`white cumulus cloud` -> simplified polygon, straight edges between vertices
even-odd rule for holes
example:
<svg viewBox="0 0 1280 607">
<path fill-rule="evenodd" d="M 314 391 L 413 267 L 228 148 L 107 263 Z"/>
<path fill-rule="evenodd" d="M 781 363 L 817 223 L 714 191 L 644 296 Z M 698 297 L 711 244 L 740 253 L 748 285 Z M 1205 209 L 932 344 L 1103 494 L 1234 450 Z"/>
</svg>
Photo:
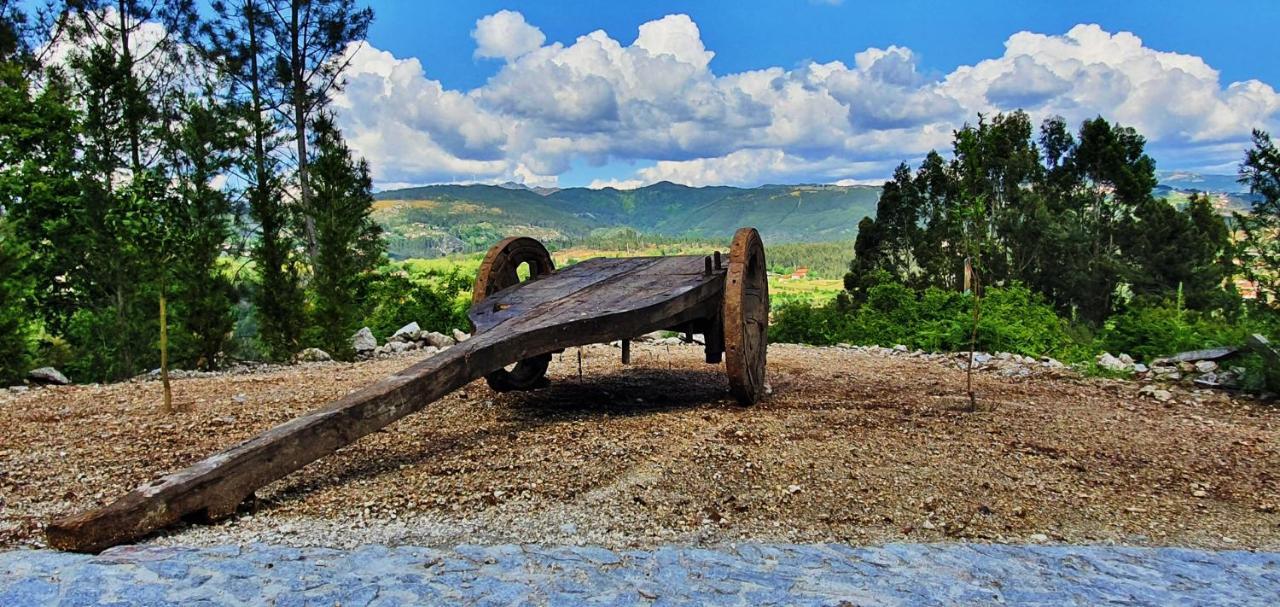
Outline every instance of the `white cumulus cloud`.
<svg viewBox="0 0 1280 607">
<path fill-rule="evenodd" d="M 346 90 L 337 99 L 340 121 L 354 148 L 369 158 L 378 184 L 448 181 L 515 181 L 549 186 L 576 164 L 644 167 L 592 183 L 592 187 L 632 187 L 665 179 L 691 185 L 810 181 L 854 183 L 886 176 L 898 162 L 917 159 L 930 149 L 949 149 L 952 131 L 981 113 L 1025 109 L 1037 120 L 1058 114 L 1075 123 L 1098 114 L 1136 128 L 1146 136 L 1157 159 L 1185 167 L 1221 166 L 1239 159 L 1252 127 L 1273 128 L 1280 113 L 1280 97 L 1272 86 L 1256 80 L 1223 83 L 1218 72 L 1196 56 L 1151 49 L 1130 32 L 1109 33 L 1096 25 L 1077 25 L 1064 34 L 1021 32 L 1010 36 L 1001 55 L 930 78 L 919 67 L 917 55 L 908 47 L 868 48 L 826 61 L 716 75 L 696 22 L 685 15 L 670 15 L 641 25 L 630 43 L 596 30 L 567 43 L 551 42 L 519 13 L 502 10 L 475 23 L 476 56 L 504 59 L 500 69 L 483 85 L 471 90 L 450 90 L 430 78 L 417 58 L 400 58 L 367 45 L 355 46 Z"/>
<path fill-rule="evenodd" d="M 545 36 L 540 29 L 527 23 L 522 14 L 506 9 L 479 19 L 471 36 L 477 42 L 476 57 L 499 58 L 510 60 L 537 49 L 545 42 Z"/>
</svg>

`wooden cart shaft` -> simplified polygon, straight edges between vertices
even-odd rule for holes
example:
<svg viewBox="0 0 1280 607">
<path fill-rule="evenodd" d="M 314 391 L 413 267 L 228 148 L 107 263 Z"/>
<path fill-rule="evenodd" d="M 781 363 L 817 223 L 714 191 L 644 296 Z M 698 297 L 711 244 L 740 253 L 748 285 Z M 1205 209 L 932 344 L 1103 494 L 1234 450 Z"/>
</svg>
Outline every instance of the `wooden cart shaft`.
<svg viewBox="0 0 1280 607">
<path fill-rule="evenodd" d="M 471 317 L 477 329 L 473 337 L 374 384 L 178 471 L 143 485 L 103 508 L 57 520 L 47 528 L 48 543 L 59 549 L 93 552 L 138 539 L 183 520 L 214 520 L 231 515 L 252 492 L 418 410 L 471 381 L 525 359 L 575 346 L 625 339 L 657 330 L 719 317 L 725 285 L 725 271 L 702 256 L 592 259 L 557 272 L 500 291 L 472 305 Z"/>
</svg>

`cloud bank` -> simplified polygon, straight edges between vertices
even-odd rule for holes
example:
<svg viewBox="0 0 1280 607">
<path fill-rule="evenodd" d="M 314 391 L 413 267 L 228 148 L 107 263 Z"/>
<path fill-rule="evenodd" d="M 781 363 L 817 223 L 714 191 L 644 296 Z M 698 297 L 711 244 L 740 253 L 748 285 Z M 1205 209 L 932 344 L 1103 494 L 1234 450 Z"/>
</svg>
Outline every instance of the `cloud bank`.
<svg viewBox="0 0 1280 607">
<path fill-rule="evenodd" d="M 770 182 L 849 182 L 888 175 L 897 163 L 949 146 L 952 131 L 978 114 L 1024 108 L 1037 120 L 1059 114 L 1074 123 L 1099 114 L 1142 131 L 1156 157 L 1189 168 L 1233 165 L 1240 158 L 1252 127 L 1273 128 L 1280 113 L 1280 93 L 1258 80 L 1222 84 L 1218 73 L 1199 57 L 1151 49 L 1130 32 L 1109 33 L 1096 25 L 1077 25 L 1061 36 L 1019 31 L 1006 41 L 1004 54 L 932 79 L 922 74 L 913 51 L 906 47 L 866 48 L 846 61 L 811 62 L 789 69 L 777 67 L 718 75 L 709 68 L 715 53 L 704 46 L 697 25 L 686 15 L 671 15 L 641 25 L 635 39 L 626 45 L 597 29 L 568 44 L 551 43 L 519 13 L 504 10 L 476 21 L 476 56 L 503 62 L 486 84 L 470 91 L 450 90 L 430 78 L 416 58 L 399 58 L 367 44 L 353 46 L 346 90 L 336 99 L 340 123 L 355 149 L 370 160 L 379 187 L 453 181 L 517 181 L 532 185 L 553 185 L 573 165 L 641 166 L 595 184 L 629 187 L 666 180 L 693 185 L 720 184 L 753 185 Z"/>
</svg>

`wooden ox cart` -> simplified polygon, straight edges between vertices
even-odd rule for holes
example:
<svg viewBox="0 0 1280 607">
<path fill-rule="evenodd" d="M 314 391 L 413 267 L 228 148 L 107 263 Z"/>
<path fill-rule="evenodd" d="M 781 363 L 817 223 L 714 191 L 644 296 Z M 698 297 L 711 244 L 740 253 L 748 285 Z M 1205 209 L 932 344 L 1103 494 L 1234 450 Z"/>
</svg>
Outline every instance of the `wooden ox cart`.
<svg viewBox="0 0 1280 607">
<path fill-rule="evenodd" d="M 760 235 L 751 227 L 736 232 L 726 261 L 715 255 L 590 259 L 557 272 L 545 247 L 533 238 L 504 239 L 489 251 L 478 273 L 469 314 L 475 335 L 396 374 L 169 475 L 150 481 L 105 507 L 54 521 L 46 530 L 49 543 L 59 549 L 92 552 L 136 540 L 181 521 L 211 521 L 229 516 L 256 490 L 420 409 L 456 389 L 482 376 L 498 391 L 533 389 L 547 384 L 544 376 L 553 353 L 570 347 L 622 340 L 623 362 L 629 362 L 629 338 L 664 329 L 703 335 L 707 363 L 725 362 L 731 392 L 742 404 L 754 404 L 764 393 L 768 311 L 769 307 L 764 250 Z M 519 268 L 527 264 L 529 278 L 521 282 Z"/>
</svg>

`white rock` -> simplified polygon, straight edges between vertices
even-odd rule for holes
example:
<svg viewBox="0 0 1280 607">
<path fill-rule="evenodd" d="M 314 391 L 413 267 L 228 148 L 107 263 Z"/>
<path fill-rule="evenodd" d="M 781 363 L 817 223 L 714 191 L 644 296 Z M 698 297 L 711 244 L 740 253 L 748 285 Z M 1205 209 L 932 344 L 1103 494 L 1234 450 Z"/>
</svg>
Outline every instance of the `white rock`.
<svg viewBox="0 0 1280 607">
<path fill-rule="evenodd" d="M 409 349 L 409 344 L 401 341 L 397 341 L 395 342 L 389 342 L 387 345 L 391 353 L 399 354 L 405 352 Z"/>
<path fill-rule="evenodd" d="M 1127 365 L 1133 365 L 1135 361 L 1132 357 L 1127 354 L 1123 353 L 1118 357 L 1119 360 Z"/>
<path fill-rule="evenodd" d="M 470 339 L 471 335 L 458 329 L 454 328 L 452 331 L 452 335 L 455 341 L 459 343 L 463 342 Z"/>
<path fill-rule="evenodd" d="M 328 353 L 321 349 L 312 347 L 304 349 L 297 355 L 297 359 L 301 362 L 318 362 L 331 361 L 332 357 Z"/>
<path fill-rule="evenodd" d="M 1133 371 L 1136 373 L 1144 373 L 1148 372 L 1148 368 L 1145 364 L 1137 363 L 1133 367 Z"/>
<path fill-rule="evenodd" d="M 368 327 L 363 327 L 352 336 L 352 343 L 353 349 L 357 352 L 365 352 L 374 351 L 378 346 L 377 341 Z"/>
<path fill-rule="evenodd" d="M 1055 369 L 1064 367 L 1065 365 L 1059 361 L 1051 357 L 1045 357 L 1041 358 L 1041 364 L 1046 367 Z"/>
<path fill-rule="evenodd" d="M 443 348 L 456 344 L 455 340 L 451 337 L 438 332 L 433 331 L 425 334 L 424 338 L 427 343 L 438 348 Z"/>
<path fill-rule="evenodd" d="M 1218 365 L 1215 361 L 1205 360 L 1195 362 L 1195 370 L 1200 373 L 1208 373 L 1218 370 Z"/>
<path fill-rule="evenodd" d="M 1131 369 L 1131 365 L 1105 351 L 1097 357 L 1096 361 L 1098 366 L 1104 369 L 1112 371 L 1127 371 Z"/>
<path fill-rule="evenodd" d="M 28 379 L 33 382 L 40 384 L 67 385 L 71 383 L 69 379 L 55 368 L 51 367 L 42 367 L 30 371 L 28 374 Z"/>
<path fill-rule="evenodd" d="M 428 356 L 434 355 L 440 351 L 438 347 L 428 345 L 426 346 L 422 346 L 420 349 L 421 352 Z"/>
<path fill-rule="evenodd" d="M 902 344 L 898 344 L 893 347 L 894 352 L 906 352 L 908 351 L 908 347 Z"/>
<path fill-rule="evenodd" d="M 417 335 L 421 330 L 416 320 L 402 327 L 395 332 L 392 337 L 398 337 L 404 341 L 411 341 L 416 339 Z"/>
</svg>

